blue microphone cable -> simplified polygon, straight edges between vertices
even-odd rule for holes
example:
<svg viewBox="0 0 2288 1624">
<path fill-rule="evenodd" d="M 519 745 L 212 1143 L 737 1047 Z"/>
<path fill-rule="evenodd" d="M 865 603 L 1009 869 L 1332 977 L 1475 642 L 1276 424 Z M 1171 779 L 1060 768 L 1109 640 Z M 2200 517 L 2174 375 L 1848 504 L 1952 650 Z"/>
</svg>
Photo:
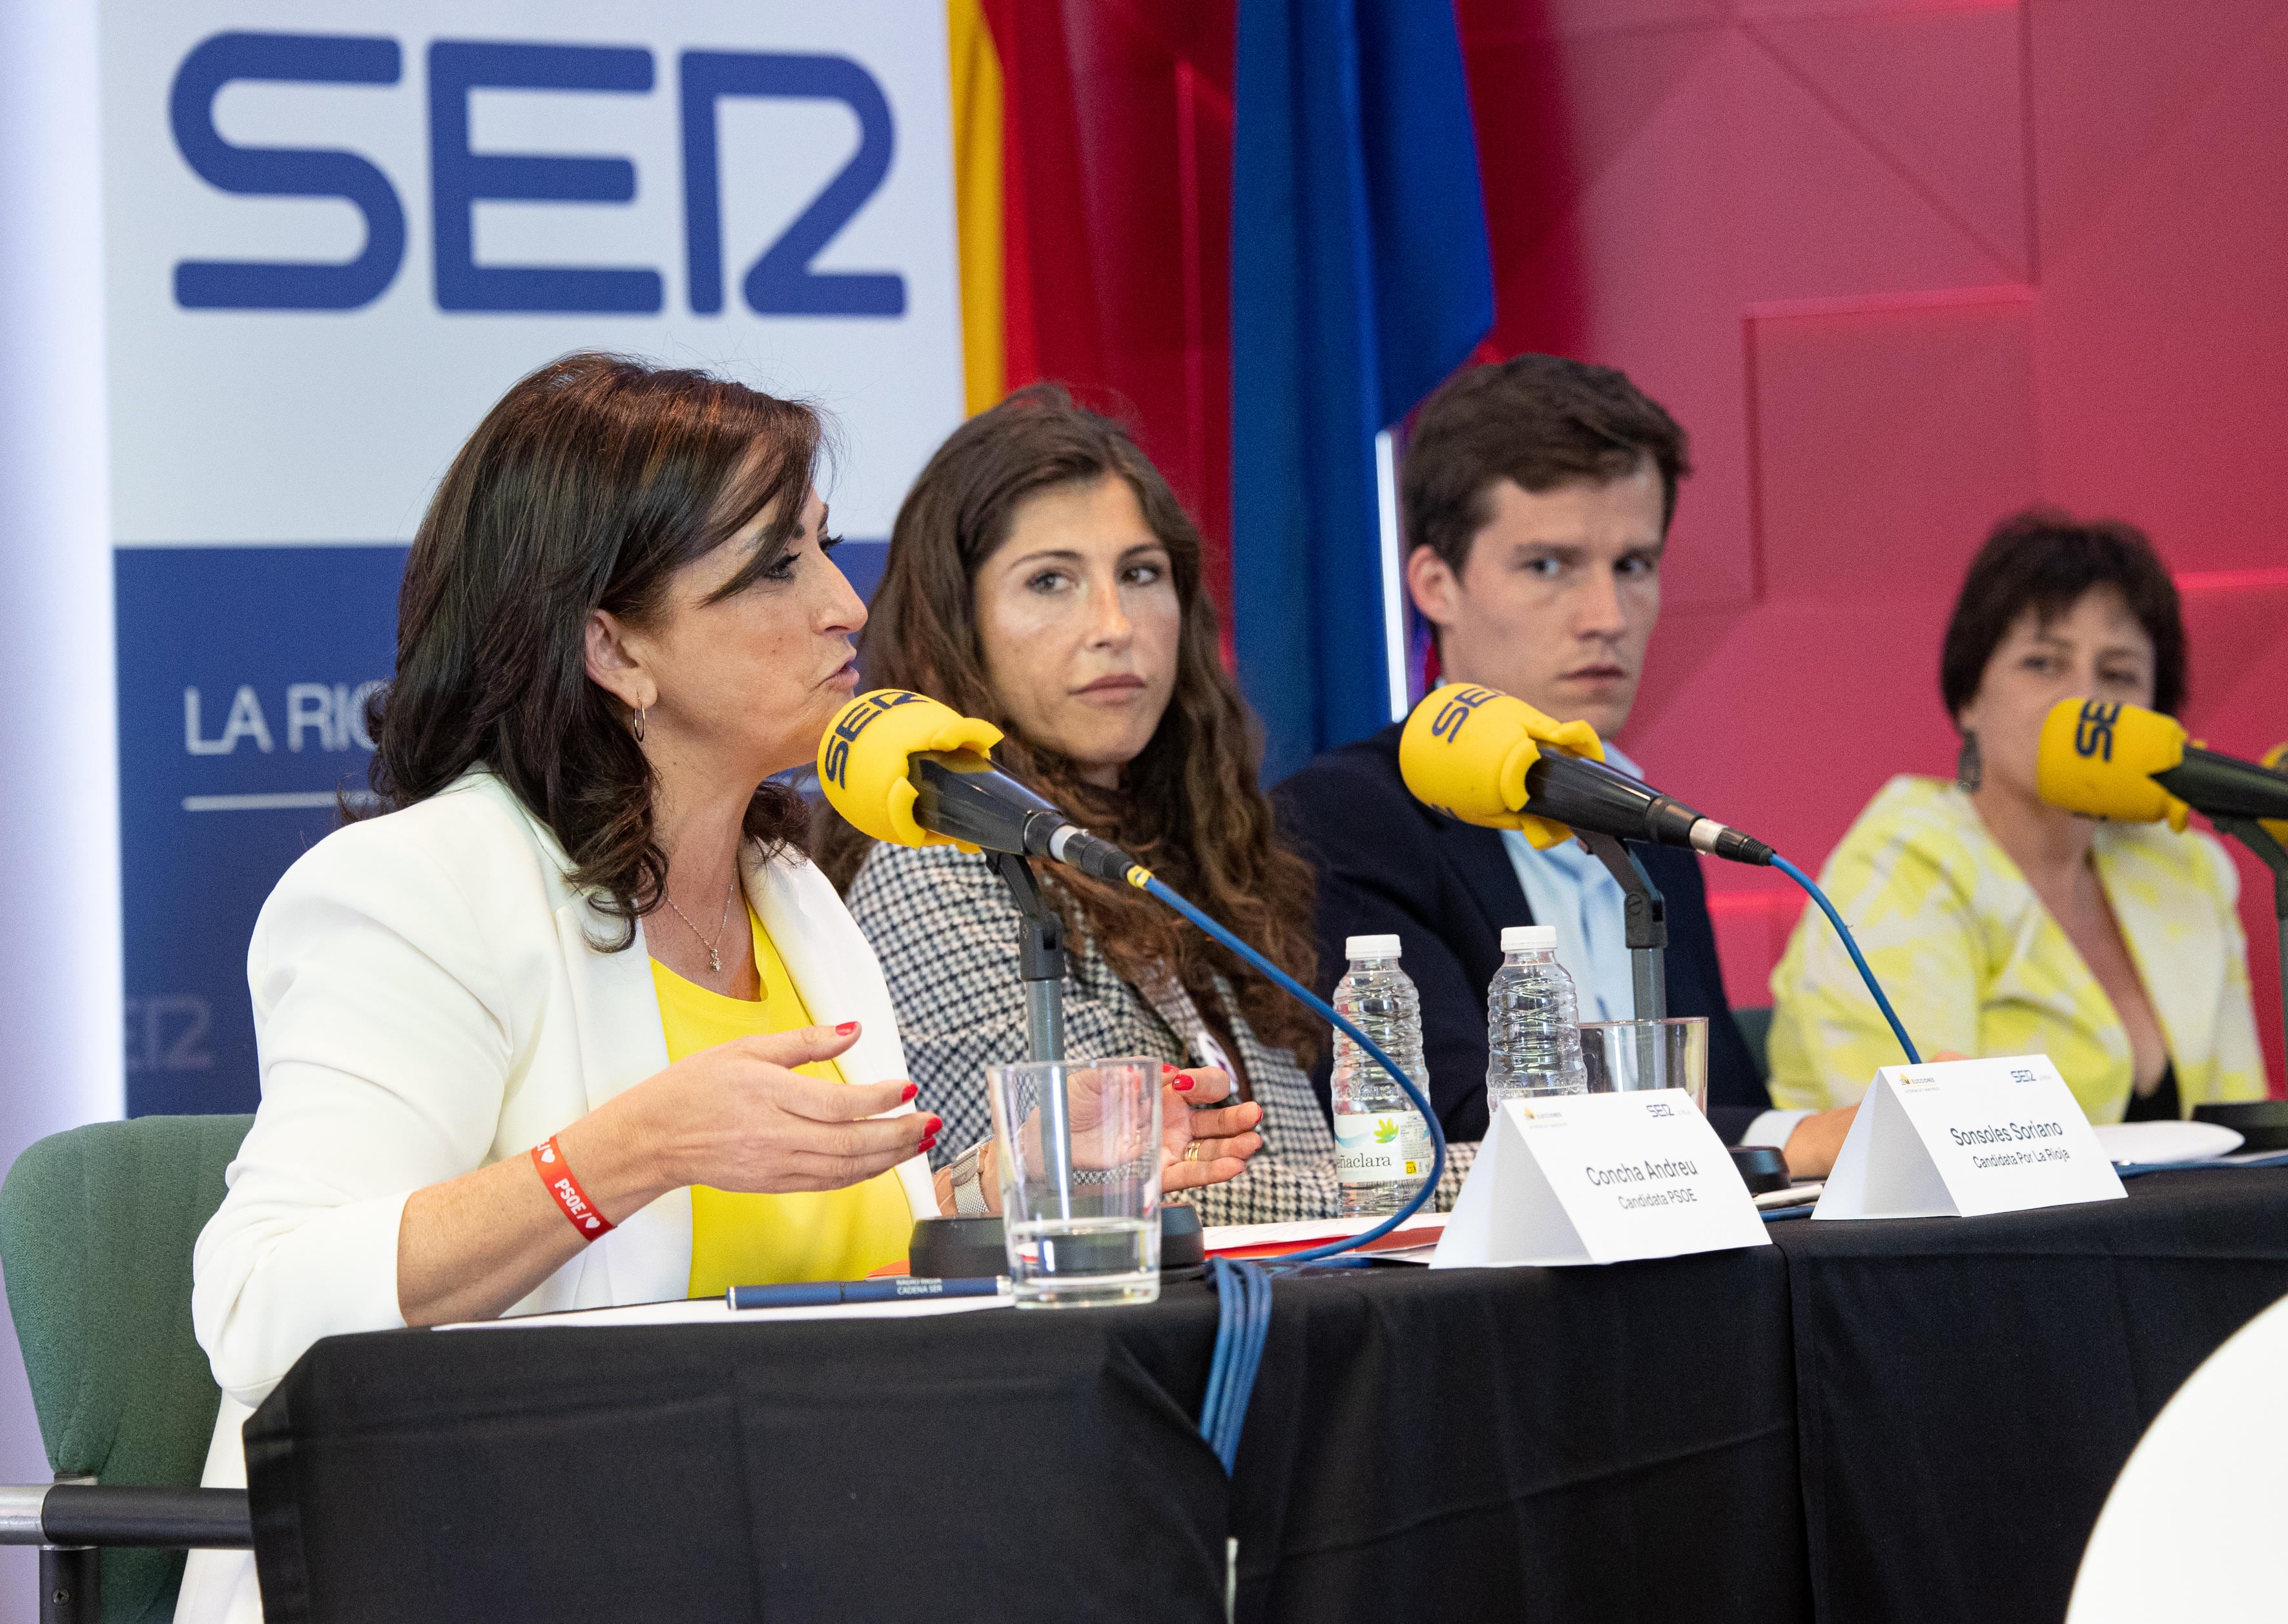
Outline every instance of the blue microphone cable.
<svg viewBox="0 0 2288 1624">
<path fill-rule="evenodd" d="M 1219 1299 L 1219 1331 L 1199 1428 L 1229 1475 L 1233 1468 L 1255 1378 L 1267 1339 L 1271 1309 L 1271 1271 L 1256 1264 L 1218 1257 L 1209 1266 Z M 1429 1101 L 1401 1067 L 1356 1026 L 1192 903 L 1139 866 L 1130 871 L 1129 881 L 1165 904 L 1350 1038 L 1398 1083 L 1424 1118 L 1434 1144 L 1434 1163 L 1429 1177 L 1398 1212 L 1358 1235 L 1282 1256 L 1278 1266 L 1288 1267 L 1349 1253 L 1399 1228 L 1433 1198 L 1447 1161 L 1445 1134 Z M 1919 1054 L 1842 917 L 1818 885 L 1796 865 L 1775 852 L 1770 863 L 1802 888 L 1830 921 L 1911 1064 L 1920 1064 Z"/>
<path fill-rule="evenodd" d="M 1210 1260 L 1209 1273 L 1218 1290 L 1219 1307 L 1219 1328 L 1199 1428 L 1228 1476 L 1233 1471 L 1249 1401 L 1267 1338 L 1272 1306 L 1270 1271 L 1253 1263 L 1217 1257 Z"/>
<path fill-rule="evenodd" d="M 1836 930 L 1853 963 L 1900 1043 L 1910 1065 L 1920 1065 L 1919 1054 L 1841 916 L 1818 885 L 1790 860 L 1775 853 L 1770 859 L 1771 866 L 1784 873 L 1802 888 L 1822 910 Z"/>
<path fill-rule="evenodd" d="M 1447 1146 L 1442 1129 L 1430 1102 L 1404 1071 L 1356 1026 L 1233 933 L 1140 866 L 1132 871 L 1131 882 L 1164 902 L 1350 1038 L 1398 1083 L 1426 1121 L 1434 1146 L 1434 1164 L 1426 1180 L 1405 1205 L 1379 1224 L 1356 1235 L 1280 1256 L 1281 1264 L 1309 1263 L 1362 1247 L 1399 1228 L 1432 1198 L 1446 1168 Z"/>
<path fill-rule="evenodd" d="M 1199 1407 L 1199 1431 L 1229 1475 L 1240 1454 L 1240 1438 L 1272 1325 L 1272 1275 L 1262 1264 L 1212 1257 L 1207 1265 L 1217 1299 L 1215 1355 L 1208 1365 L 1208 1396 Z M 1287 973 L 1139 865 L 1129 871 L 1127 882 L 1162 901 L 1267 977 L 1275 986 L 1343 1033 L 1402 1087 L 1430 1130 L 1430 1174 L 1410 1200 L 1368 1231 L 1281 1256 L 1279 1268 L 1329 1258 L 1384 1237 L 1421 1210 L 1446 1173 L 1446 1134 L 1428 1100 L 1409 1074 L 1377 1043 Z"/>
<path fill-rule="evenodd" d="M 1271 1271 L 1258 1264 L 1217 1257 L 1208 1266 L 1219 1298 L 1219 1328 L 1199 1428 L 1229 1476 L 1235 1463 L 1249 1402 L 1267 1339 L 1272 1307 Z M 1446 1166 L 1447 1148 L 1443 1130 L 1427 1097 L 1402 1068 L 1360 1029 L 1236 936 L 1139 865 L 1129 869 L 1128 881 L 1165 904 L 1350 1038 L 1394 1080 L 1421 1113 L 1434 1144 L 1433 1167 L 1418 1190 L 1396 1213 L 1359 1234 L 1280 1256 L 1281 1268 L 1336 1256 L 1370 1243 L 1400 1227 L 1434 1197 Z"/>
</svg>

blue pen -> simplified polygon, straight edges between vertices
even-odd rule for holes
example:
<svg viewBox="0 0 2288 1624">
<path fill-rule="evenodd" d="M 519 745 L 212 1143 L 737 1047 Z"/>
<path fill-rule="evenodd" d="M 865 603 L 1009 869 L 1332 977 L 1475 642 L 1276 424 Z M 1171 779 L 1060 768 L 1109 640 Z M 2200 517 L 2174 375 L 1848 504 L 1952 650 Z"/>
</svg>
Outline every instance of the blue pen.
<svg viewBox="0 0 2288 1624">
<path fill-rule="evenodd" d="M 809 1307 L 899 1301 L 919 1298 L 996 1295 L 1003 1287 L 998 1277 L 945 1279 L 905 1278 L 732 1287 L 726 1295 L 732 1310 Z"/>
</svg>

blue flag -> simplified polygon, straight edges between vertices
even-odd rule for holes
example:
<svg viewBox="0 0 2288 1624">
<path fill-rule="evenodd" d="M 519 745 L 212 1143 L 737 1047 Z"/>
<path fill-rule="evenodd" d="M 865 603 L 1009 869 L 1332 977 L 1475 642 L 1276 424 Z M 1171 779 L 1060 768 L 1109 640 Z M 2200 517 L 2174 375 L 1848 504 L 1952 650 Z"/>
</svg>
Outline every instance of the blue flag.
<svg viewBox="0 0 2288 1624">
<path fill-rule="evenodd" d="M 1370 734 L 1392 719 L 1385 637 L 1374 441 L 1465 360 L 1492 324 L 1494 289 L 1474 133 L 1455 15 L 1444 0 L 1241 0 L 1237 36 L 1232 293 L 1234 599 L 1242 683 L 1267 726 L 1265 781 L 1277 781 L 1323 749 Z"/>
</svg>

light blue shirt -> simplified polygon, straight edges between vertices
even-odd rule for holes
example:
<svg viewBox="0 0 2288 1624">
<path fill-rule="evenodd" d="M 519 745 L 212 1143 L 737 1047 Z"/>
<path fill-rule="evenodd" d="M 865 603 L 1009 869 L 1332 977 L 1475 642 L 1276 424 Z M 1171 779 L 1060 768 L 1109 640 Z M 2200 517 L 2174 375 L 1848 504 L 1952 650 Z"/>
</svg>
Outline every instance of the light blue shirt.
<svg viewBox="0 0 2288 1624">
<path fill-rule="evenodd" d="M 1556 927 L 1556 957 L 1575 982 L 1580 1021 L 1625 1020 L 1636 1018 L 1631 955 L 1625 941 L 1625 893 L 1603 865 L 1576 840 L 1545 850 L 1536 850 L 1521 832 L 1504 829 L 1502 838 L 1535 923 Z M 1745 1145 L 1782 1146 L 1807 1112 L 1768 1110 L 1757 1116 L 1739 1142 Z M 1604 756 L 1609 765 L 1641 780 L 1641 768 L 1609 742 Z"/>
</svg>

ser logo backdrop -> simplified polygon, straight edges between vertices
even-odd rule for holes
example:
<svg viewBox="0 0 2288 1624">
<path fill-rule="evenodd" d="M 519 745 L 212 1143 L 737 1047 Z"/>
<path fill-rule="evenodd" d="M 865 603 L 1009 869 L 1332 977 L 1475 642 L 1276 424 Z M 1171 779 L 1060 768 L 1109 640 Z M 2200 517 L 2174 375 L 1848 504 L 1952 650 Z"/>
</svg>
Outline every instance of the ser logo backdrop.
<svg viewBox="0 0 2288 1624">
<path fill-rule="evenodd" d="M 564 351 L 593 346 L 715 369 L 826 408 L 842 446 L 828 494 L 846 535 L 883 539 L 903 489 L 962 409 L 942 0 L 884 0 L 833 7 L 768 4 L 305 5 L 111 0 L 103 13 L 112 502 L 117 611 L 130 1113 L 251 1109 L 258 1085 L 243 952 L 259 902 L 289 863 L 336 825 L 336 796 L 364 786 L 364 702 L 390 675 L 403 551 L 435 479 L 487 408 L 519 376 Z M 878 571 L 879 541 L 845 552 L 862 591 Z"/>
</svg>

